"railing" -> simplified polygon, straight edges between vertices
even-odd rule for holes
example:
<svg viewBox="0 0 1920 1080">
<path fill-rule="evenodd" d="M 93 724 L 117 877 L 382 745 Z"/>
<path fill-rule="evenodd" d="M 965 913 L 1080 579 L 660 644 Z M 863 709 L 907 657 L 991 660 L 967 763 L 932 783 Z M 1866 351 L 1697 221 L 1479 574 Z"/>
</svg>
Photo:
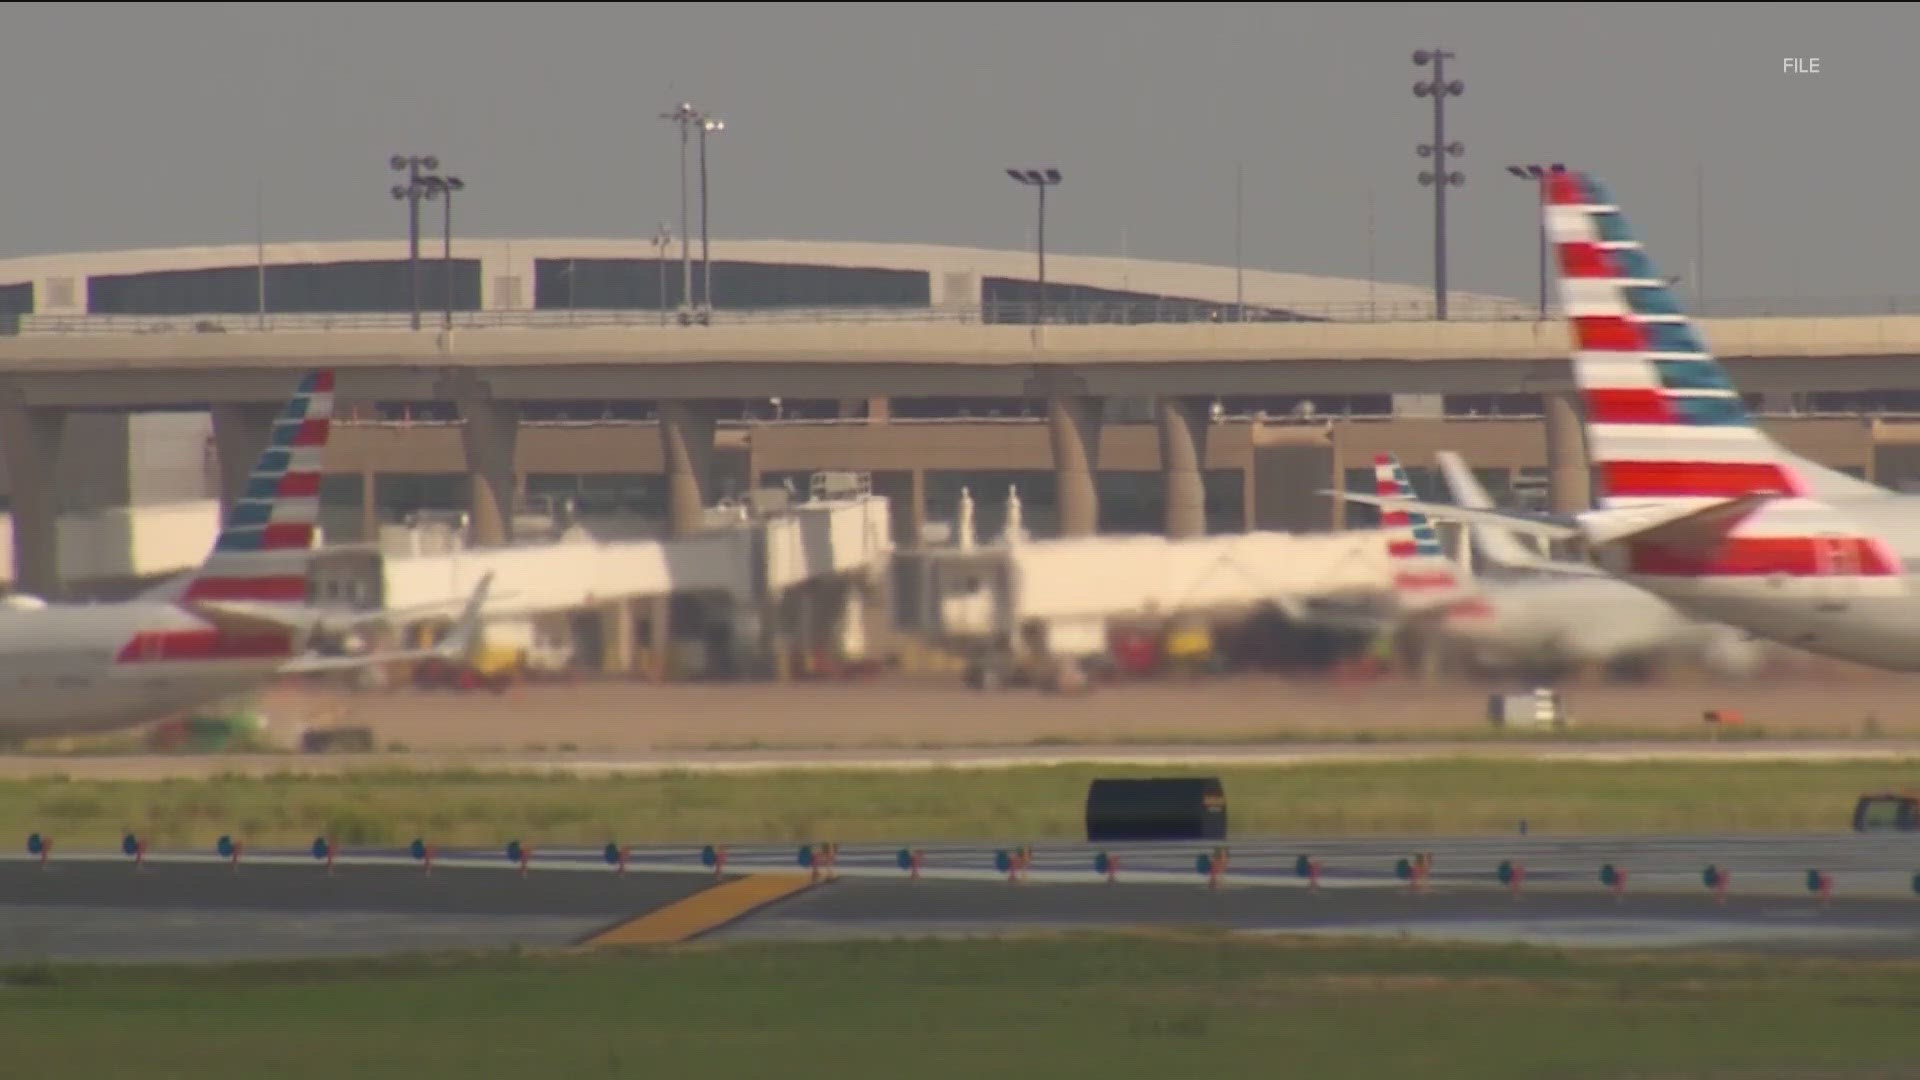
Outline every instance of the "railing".
<svg viewBox="0 0 1920 1080">
<path fill-rule="evenodd" d="M 1041 309 L 1035 300 L 998 300 L 957 307 L 911 305 L 720 308 L 710 314 L 654 309 L 565 309 L 457 311 L 451 320 L 455 330 L 596 328 L 677 329 L 713 325 L 879 324 L 1028 325 L 1038 323 Z M 1232 304 L 1184 300 L 1059 300 L 1045 304 L 1047 325 L 1150 325 L 1171 323 L 1304 322 L 1382 323 L 1433 322 L 1429 301 L 1351 301 L 1237 308 Z M 405 331 L 411 328 L 411 312 L 283 313 L 20 315 L 17 332 L 22 335 Z M 1920 314 L 1920 296 L 1796 297 L 1714 299 L 1689 305 L 1690 314 L 1708 318 L 1863 317 Z M 1483 298 L 1452 298 L 1449 307 L 1449 322 L 1528 322 L 1541 318 L 1534 304 Z M 443 312 L 422 310 L 422 332 L 438 332 L 444 324 Z M 1550 308 L 1547 319 L 1559 320 L 1558 311 Z"/>
<path fill-rule="evenodd" d="M 896 427 L 978 425 L 1034 425 L 1047 423 L 1046 414 L 921 417 L 891 417 L 881 422 L 864 417 L 788 417 L 723 418 L 716 422 L 721 429 L 764 427 L 860 427 L 881 423 Z M 1386 412 L 1354 412 L 1301 414 L 1228 411 L 1214 421 L 1223 425 L 1256 423 L 1271 427 L 1325 426 L 1339 422 L 1369 424 L 1405 419 Z M 1866 409 L 1855 410 L 1766 408 L 1749 411 L 1761 419 L 1830 420 L 1874 420 L 1895 424 L 1920 424 L 1920 412 Z M 460 426 L 462 420 L 448 416 L 392 417 L 347 414 L 336 418 L 337 425 L 349 427 L 431 428 Z M 657 417 L 550 418 L 520 417 L 521 426 L 582 429 L 606 427 L 657 426 Z M 1537 412 L 1451 413 L 1438 418 L 1450 423 L 1490 424 L 1540 421 L 1544 414 Z M 1108 420 L 1109 424 L 1153 422 L 1144 420 Z"/>
<path fill-rule="evenodd" d="M 454 330 L 604 328 L 675 329 L 714 325 L 884 324 L 1035 325 L 1042 307 L 1035 301 L 991 301 L 967 306 L 882 306 L 719 308 L 710 314 L 642 309 L 564 309 L 456 311 L 451 318 Z M 1131 325 L 1254 322 L 1432 322 L 1427 302 L 1342 302 L 1297 304 L 1283 309 L 1181 300 L 1116 301 L 1060 300 L 1045 304 L 1047 325 Z M 404 312 L 274 313 L 21 315 L 17 332 L 23 335 L 403 331 L 411 329 L 412 313 Z M 1533 307 L 1512 301 L 1452 301 L 1449 317 L 1457 321 L 1524 321 L 1536 318 Z M 421 332 L 438 332 L 447 324 L 443 311 L 422 311 Z"/>
</svg>

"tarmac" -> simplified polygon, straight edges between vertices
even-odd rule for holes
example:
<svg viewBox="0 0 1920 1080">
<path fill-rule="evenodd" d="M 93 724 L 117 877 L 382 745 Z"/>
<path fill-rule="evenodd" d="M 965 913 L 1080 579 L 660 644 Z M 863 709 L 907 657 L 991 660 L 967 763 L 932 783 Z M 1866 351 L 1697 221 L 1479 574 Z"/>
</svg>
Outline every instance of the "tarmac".
<svg viewBox="0 0 1920 1080">
<path fill-rule="evenodd" d="M 337 850 L 331 863 L 302 851 L 243 852 L 238 863 L 211 852 L 54 851 L 45 862 L 24 853 L 0 856 L 0 965 L 37 961 L 195 961 L 414 953 L 513 946 L 552 949 L 682 941 L 915 937 L 1134 928 L 1214 928 L 1250 934 L 1352 935 L 1606 947 L 1684 947 L 1920 957 L 1920 836 L 1848 834 L 1798 837 L 1744 836 L 1231 841 L 1216 876 L 1205 861 L 1219 845 L 1190 841 L 1100 846 L 1076 843 L 1037 845 L 1023 859 L 1019 845 L 846 846 L 755 845 L 722 851 L 670 846 L 630 847 L 610 864 L 601 848 L 542 848 L 515 862 L 503 850 L 435 853 L 431 869 L 406 850 Z M 1600 880 L 1607 863 L 1622 873 L 1617 891 Z M 1516 886 L 1498 874 L 1502 862 L 1521 868 Z M 1707 885 L 1708 866 L 1724 872 L 1724 890 Z M 1302 855 L 1318 862 L 1312 877 L 1300 875 Z M 1425 855 L 1431 872 L 1413 874 Z"/>
</svg>

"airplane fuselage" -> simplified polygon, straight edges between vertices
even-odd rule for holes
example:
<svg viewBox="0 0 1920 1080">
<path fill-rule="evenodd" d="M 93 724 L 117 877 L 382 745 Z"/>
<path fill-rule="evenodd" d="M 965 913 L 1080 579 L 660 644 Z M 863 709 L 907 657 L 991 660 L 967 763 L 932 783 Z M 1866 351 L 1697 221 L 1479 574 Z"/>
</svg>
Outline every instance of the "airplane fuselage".
<svg viewBox="0 0 1920 1080">
<path fill-rule="evenodd" d="M 1920 499 L 1891 493 L 1880 497 L 1826 499 L 1866 533 L 1881 539 L 1899 561 L 1900 573 L 1871 578 L 1847 573 L 1845 564 L 1835 564 L 1833 573 L 1807 576 L 1788 575 L 1702 576 L 1627 573 L 1617 554 L 1602 553 L 1601 566 L 1696 617 L 1740 627 L 1765 638 L 1814 653 L 1892 671 L 1920 671 Z"/>
<path fill-rule="evenodd" d="M 1443 632 L 1491 657 L 1540 662 L 1605 663 L 1621 659 L 1664 652 L 1705 653 L 1721 664 L 1735 664 L 1739 658 L 1729 651 L 1734 631 L 1697 622 L 1664 600 L 1626 582 L 1601 575 L 1525 574 L 1481 576 L 1481 601 L 1445 618 Z"/>
<path fill-rule="evenodd" d="M 162 603 L 135 602 L 92 605 L 60 605 L 38 610 L 0 609 L 0 736 L 28 737 L 46 734 L 96 733 L 132 727 L 213 702 L 269 679 L 288 657 L 290 645 L 271 636 L 241 637 L 222 633 L 181 608 Z"/>
</svg>

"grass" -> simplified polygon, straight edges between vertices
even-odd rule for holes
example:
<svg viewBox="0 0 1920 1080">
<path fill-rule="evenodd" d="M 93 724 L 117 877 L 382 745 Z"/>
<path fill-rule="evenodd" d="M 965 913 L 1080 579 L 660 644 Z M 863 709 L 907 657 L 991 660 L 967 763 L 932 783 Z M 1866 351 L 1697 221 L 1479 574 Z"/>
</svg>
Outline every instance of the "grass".
<svg viewBox="0 0 1920 1080">
<path fill-rule="evenodd" d="M 538 843 L 819 841 L 1048 840 L 1083 836 L 1084 793 L 1094 776 L 1149 775 L 1168 770 L 1064 766 L 975 770 L 796 772 L 749 775 L 672 774 L 650 777 L 515 776 L 476 772 L 411 773 L 402 771 L 150 781 L 34 779 L 0 785 L 0 830 L 44 832 L 69 848 L 114 846 L 132 828 L 157 847 L 208 846 L 224 833 L 257 845 L 304 845 L 323 832 L 345 845 L 404 844 L 421 835 L 443 845 L 492 845 L 517 837 Z M 1223 779 L 1234 834 L 1324 836 L 1506 834 L 1524 817 L 1533 833 L 1838 832 L 1849 827 L 1853 801 L 1864 791 L 1904 786 L 1917 772 L 1913 765 L 1845 762 L 1600 763 L 1441 760 L 1208 770 Z"/>
<path fill-rule="evenodd" d="M 1547 949 L 1279 942 L 1195 933 L 982 941 L 737 945 L 669 951 L 546 956 L 520 954 L 183 968 L 32 967 L 0 980 L 0 1031 L 11 1075 L 218 1078 L 614 1076 L 1089 1076 L 1540 1077 L 1857 1077 L 1909 1075 L 1920 1037 L 1910 1018 L 1920 1003 L 1920 967 L 1911 963 L 1572 954 Z"/>
</svg>

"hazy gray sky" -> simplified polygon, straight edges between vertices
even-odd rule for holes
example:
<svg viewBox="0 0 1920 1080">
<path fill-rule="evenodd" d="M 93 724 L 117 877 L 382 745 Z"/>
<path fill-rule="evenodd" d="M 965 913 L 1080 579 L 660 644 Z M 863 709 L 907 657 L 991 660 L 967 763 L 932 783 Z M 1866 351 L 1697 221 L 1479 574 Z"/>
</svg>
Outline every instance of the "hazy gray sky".
<svg viewBox="0 0 1920 1080">
<path fill-rule="evenodd" d="M 1533 191 L 1504 172 L 1508 161 L 1567 160 L 1607 178 L 1666 273 L 1692 272 L 1696 167 L 1705 167 L 1707 288 L 1713 296 L 1920 295 L 1920 225 L 1910 196 L 1920 178 L 1920 144 L 1912 125 L 1920 12 L 1900 6 L 1510 5 L 366 5 L 6 5 L 0 9 L 0 254 L 253 240 L 255 184 L 263 181 L 269 239 L 318 240 L 390 235 L 405 229 L 385 162 L 394 151 L 433 152 L 468 182 L 455 225 L 474 235 L 642 235 L 678 214 L 677 140 L 658 113 L 682 96 L 727 120 L 709 149 L 715 236 L 1020 245 L 1029 242 L 1033 197 L 1002 175 L 1005 165 L 1058 165 L 1066 180 L 1048 206 L 1050 250 L 1232 262 L 1234 162 L 1244 162 L 1245 259 L 1252 267 L 1361 276 L 1368 268 L 1368 194 L 1375 202 L 1374 266 L 1382 279 L 1430 282 L 1432 194 L 1415 183 L 1432 108 L 1412 95 L 1415 47 L 1444 45 L 1467 92 L 1449 105 L 1449 135 L 1465 142 L 1467 186 L 1450 193 L 1450 274 L 1456 287 L 1531 297 L 1536 275 Z M 1819 57 L 1819 74 L 1784 74 L 1787 56 Z"/>
</svg>

